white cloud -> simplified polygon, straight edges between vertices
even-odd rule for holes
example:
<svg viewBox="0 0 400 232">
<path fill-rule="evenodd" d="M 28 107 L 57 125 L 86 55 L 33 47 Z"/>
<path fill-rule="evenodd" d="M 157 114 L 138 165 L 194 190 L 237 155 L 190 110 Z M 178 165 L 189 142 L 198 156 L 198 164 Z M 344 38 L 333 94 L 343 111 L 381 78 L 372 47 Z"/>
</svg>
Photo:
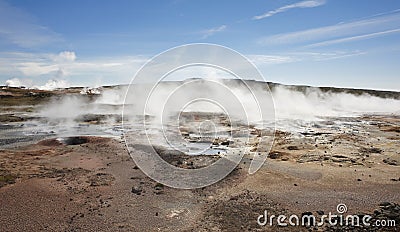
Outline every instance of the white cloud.
<svg viewBox="0 0 400 232">
<path fill-rule="evenodd" d="M 0 0 L 0 39 L 4 40 L 17 45 L 24 48 L 30 48 L 45 45 L 49 43 L 63 41 L 60 35 L 52 31 L 48 28 L 36 22 L 36 19 L 24 11 L 12 6 L 4 1 Z"/>
<path fill-rule="evenodd" d="M 274 10 L 269 11 L 261 15 L 255 16 L 253 18 L 254 20 L 258 20 L 269 17 L 273 16 L 273 15 L 287 11 L 291 9 L 298 8 L 312 8 L 320 6 L 325 4 L 327 2 L 324 0 L 305 0 L 307 1 L 303 1 L 292 4 L 286 5 L 278 8 Z"/>
<path fill-rule="evenodd" d="M 329 26 L 316 28 L 300 31 L 293 32 L 274 35 L 265 37 L 260 39 L 259 42 L 260 44 L 265 45 L 288 44 L 293 43 L 316 42 L 329 40 L 334 39 L 339 39 L 342 37 L 356 36 L 361 34 L 370 33 L 375 33 L 379 32 L 383 30 L 393 30 L 397 28 L 400 23 L 400 13 L 395 13 L 393 14 L 387 15 L 345 23 L 338 24 Z"/>
<path fill-rule="evenodd" d="M 301 61 L 323 61 L 332 60 L 362 55 L 367 54 L 367 52 L 358 50 L 353 50 L 355 51 L 341 51 L 321 52 L 299 52 L 289 53 L 288 55 L 292 56 L 294 60 Z"/>
<path fill-rule="evenodd" d="M 360 35 L 342 38 L 338 39 L 330 40 L 312 44 L 305 47 L 317 47 L 331 45 L 346 42 L 350 42 L 359 40 L 372 38 L 389 34 L 398 33 L 400 32 L 400 28 L 396 29 L 383 31 L 367 34 Z"/>
<path fill-rule="evenodd" d="M 65 76 L 68 72 L 69 67 L 75 63 L 76 57 L 75 52 L 71 51 L 64 51 L 57 54 L 42 54 L 20 53 L 5 53 L 9 56 L 2 61 L 0 58 L 0 64 L 5 63 L 11 64 L 15 67 L 26 76 L 38 76 L 53 73 L 55 78 L 59 78 Z"/>
<path fill-rule="evenodd" d="M 247 55 L 246 57 L 256 65 L 275 64 L 289 63 L 297 61 L 297 58 L 295 58 L 291 56 L 271 55 Z"/>
<path fill-rule="evenodd" d="M 94 84 L 98 85 L 114 83 L 128 83 L 137 70 L 148 60 L 148 57 L 142 56 L 100 57 L 95 58 L 77 59 L 74 51 L 66 51 L 58 53 L 34 53 L 12 52 L 0 52 L 0 73 L 3 78 L 16 77 L 34 79 L 33 84 L 26 87 L 32 86 L 34 84 L 38 86 L 42 85 L 44 79 L 53 79 L 58 80 L 63 79 L 68 80 L 76 85 L 86 85 L 90 86 Z M 3 79 L 5 82 L 7 79 Z"/>
<path fill-rule="evenodd" d="M 226 30 L 227 26 L 225 25 L 221 25 L 221 26 L 202 31 L 201 34 L 203 34 L 203 39 L 207 38 L 215 34 L 216 33 L 221 32 L 225 30 Z"/>
<path fill-rule="evenodd" d="M 366 54 L 366 52 L 356 50 L 354 51 L 342 51 L 320 52 L 289 52 L 283 53 L 279 55 L 269 55 L 257 54 L 247 55 L 248 59 L 258 66 L 283 64 L 296 62 L 309 61 L 322 61 L 331 60 L 361 55 Z"/>
<path fill-rule="evenodd" d="M 59 62 L 72 62 L 76 60 L 76 57 L 75 52 L 71 51 L 63 51 L 58 54 L 58 56 L 56 56 L 55 60 Z"/>
<path fill-rule="evenodd" d="M 21 62 L 23 63 L 19 63 L 15 64 L 20 71 L 26 76 L 37 76 L 47 74 L 58 70 L 60 68 L 56 65 L 39 62 Z"/>
</svg>

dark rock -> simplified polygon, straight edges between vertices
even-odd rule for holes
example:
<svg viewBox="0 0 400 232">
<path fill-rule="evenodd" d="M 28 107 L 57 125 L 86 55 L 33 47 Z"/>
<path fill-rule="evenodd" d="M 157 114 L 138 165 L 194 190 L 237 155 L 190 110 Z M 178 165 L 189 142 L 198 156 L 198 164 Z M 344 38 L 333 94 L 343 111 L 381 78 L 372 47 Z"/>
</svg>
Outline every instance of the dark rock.
<svg viewBox="0 0 400 232">
<path fill-rule="evenodd" d="M 154 188 L 155 190 L 160 191 L 164 189 L 164 185 L 160 183 L 157 183 Z"/>
<path fill-rule="evenodd" d="M 288 146 L 287 149 L 290 150 L 298 150 L 300 149 L 296 146 Z"/>
<path fill-rule="evenodd" d="M 387 207 L 393 205 L 389 202 L 382 202 L 378 205 L 382 208 Z"/>
<path fill-rule="evenodd" d="M 143 191 L 141 187 L 139 186 L 134 186 L 133 188 L 132 186 L 131 192 L 137 195 L 141 195 L 142 191 Z"/>
<path fill-rule="evenodd" d="M 362 153 L 379 153 L 379 154 L 383 152 L 383 150 L 379 148 L 373 148 L 375 147 L 368 148 L 362 147 L 364 148 L 360 148 L 359 151 Z"/>
<path fill-rule="evenodd" d="M 282 154 L 278 152 L 272 152 L 269 154 L 269 158 L 272 159 L 276 159 L 281 158 Z"/>
<path fill-rule="evenodd" d="M 228 146 L 232 143 L 234 142 L 228 141 L 224 141 L 220 143 L 222 144 L 220 145 L 227 146 Z"/>
<path fill-rule="evenodd" d="M 397 166 L 398 165 L 397 160 L 392 159 L 388 158 L 387 158 L 383 160 L 383 162 L 389 165 Z"/>
<path fill-rule="evenodd" d="M 346 159 L 349 157 L 342 155 L 334 155 L 331 157 L 342 159 Z"/>
</svg>

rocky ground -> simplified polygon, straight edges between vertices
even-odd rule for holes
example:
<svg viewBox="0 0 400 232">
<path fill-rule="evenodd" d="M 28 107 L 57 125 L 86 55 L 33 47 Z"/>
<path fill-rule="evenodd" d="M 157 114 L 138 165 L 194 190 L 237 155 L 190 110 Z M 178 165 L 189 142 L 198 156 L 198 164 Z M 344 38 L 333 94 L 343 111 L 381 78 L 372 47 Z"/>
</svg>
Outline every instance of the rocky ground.
<svg viewBox="0 0 400 232">
<path fill-rule="evenodd" d="M 38 143 L 9 150 L 0 150 L 0 218 L 2 231 L 41 230 L 84 231 L 107 231 L 111 230 L 130 231 L 240 231 L 309 230 L 305 227 L 297 227 L 259 226 L 256 222 L 258 216 L 266 210 L 271 214 L 300 215 L 307 213 L 317 216 L 324 212 L 336 212 L 336 205 L 340 203 L 346 204 L 350 213 L 370 214 L 375 218 L 390 218 L 395 219 L 398 227 L 384 228 L 372 228 L 391 231 L 399 229 L 399 197 L 400 185 L 397 148 L 399 141 L 396 127 L 386 125 L 398 121 L 397 117 L 368 117 L 369 125 L 364 127 L 369 132 L 369 139 L 350 136 L 346 133 L 332 134 L 304 135 L 298 138 L 288 133 L 277 133 L 276 142 L 270 157 L 261 169 L 253 175 L 246 174 L 251 157 L 247 156 L 233 173 L 221 182 L 202 189 L 190 190 L 180 190 L 167 187 L 150 179 L 137 168 L 127 152 L 123 142 L 115 139 L 96 137 L 81 137 L 73 138 L 68 142 L 51 139 L 44 140 Z M 196 167 L 200 157 L 172 156 L 162 153 L 165 160 L 182 167 L 189 164 Z M 350 146 L 354 139 L 359 140 L 359 147 Z M 335 231 L 344 227 L 323 227 Z M 205 159 L 214 160 L 215 156 L 206 156 L 201 162 Z M 374 139 L 373 147 L 368 144 Z"/>
<path fill-rule="evenodd" d="M 201 189 L 183 190 L 167 187 L 148 178 L 135 164 L 129 154 L 121 137 L 75 136 L 58 139 L 53 135 L 36 136 L 37 140 L 15 141 L 22 138 L 0 138 L 0 146 L 5 144 L 0 151 L 0 231 L 214 231 L 374 231 L 400 231 L 400 225 L 400 145 L 400 117 L 395 115 L 369 115 L 360 117 L 338 118 L 325 118 L 304 126 L 303 130 L 297 132 L 280 129 L 276 131 L 274 145 L 270 151 L 257 141 L 266 133 L 252 126 L 250 141 L 213 141 L 218 145 L 223 145 L 233 150 L 243 147 L 248 151 L 236 169 L 222 181 Z M 258 226 L 257 218 L 267 210 L 268 215 L 313 215 L 318 219 L 329 212 L 337 214 L 337 204 L 345 204 L 348 211 L 344 214 L 371 215 L 373 224 L 378 220 L 392 220 L 397 224 L 392 227 L 336 225 L 325 224 L 319 227 L 295 226 L 278 226 L 276 221 L 271 225 Z M 31 120 L 28 113 L 35 108 L 29 102 L 36 102 L 35 98 L 47 93 L 36 92 L 26 97 L 16 89 L 12 94 L 23 97 L 28 102 L 22 106 L 15 106 L 15 98 L 2 96 L 1 100 L 8 103 L 2 105 L 2 113 L 0 117 L 0 129 L 4 131 Z M 200 168 L 218 159 L 219 155 L 191 156 L 157 148 L 162 158 L 171 164 L 184 168 Z M 258 172 L 249 176 L 248 170 L 256 145 L 269 154 L 267 160 Z M 87 123 L 98 123 L 101 117 L 91 117 L 80 120 Z M 190 129 L 182 130 L 183 136 L 189 136 Z"/>
</svg>

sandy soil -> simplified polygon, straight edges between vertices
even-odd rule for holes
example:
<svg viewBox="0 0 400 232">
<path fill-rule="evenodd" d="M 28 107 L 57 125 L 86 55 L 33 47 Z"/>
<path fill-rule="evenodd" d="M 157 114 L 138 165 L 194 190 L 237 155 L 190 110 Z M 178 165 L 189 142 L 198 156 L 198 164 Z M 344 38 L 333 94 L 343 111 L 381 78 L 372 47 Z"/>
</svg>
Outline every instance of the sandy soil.
<svg viewBox="0 0 400 232">
<path fill-rule="evenodd" d="M 226 231 L 268 231 L 283 230 L 290 231 L 309 230 L 304 227 L 259 226 L 256 221 L 258 216 L 266 210 L 272 214 L 301 215 L 309 212 L 316 215 L 322 211 L 336 213 L 336 204 L 345 203 L 348 208 L 348 213 L 366 213 L 377 216 L 388 215 L 397 221 L 397 227 L 381 228 L 390 231 L 399 230 L 400 175 L 398 163 L 398 131 L 383 125 L 372 124 L 369 131 L 375 131 L 375 138 L 381 138 L 382 143 L 374 143 L 375 150 L 355 148 L 358 154 L 342 153 L 343 157 L 337 155 L 341 149 L 349 149 L 340 145 L 358 136 L 346 137 L 346 134 L 312 135 L 315 143 L 308 143 L 307 138 L 297 139 L 286 133 L 279 133 L 271 156 L 257 173 L 250 176 L 247 172 L 251 157 L 247 156 L 233 173 L 222 181 L 203 189 L 189 190 L 182 190 L 170 188 L 157 183 L 150 179 L 137 168 L 126 150 L 123 142 L 115 139 L 96 137 L 86 137 L 78 145 L 67 145 L 53 139 L 45 140 L 38 143 L 9 150 L 0 151 L 1 184 L 0 193 L 0 223 L 2 231 L 46 230 L 51 231 Z M 317 142 L 325 136 L 335 137 L 334 145 Z M 379 118 L 380 123 L 387 121 L 396 121 L 396 118 Z M 384 206 L 383 202 L 390 202 L 390 211 L 385 211 Z M 332 228 L 323 227 L 318 230 L 341 230 L 336 227 Z M 372 117 L 371 122 L 379 119 Z M 310 156 L 303 154 L 316 154 Z"/>
</svg>

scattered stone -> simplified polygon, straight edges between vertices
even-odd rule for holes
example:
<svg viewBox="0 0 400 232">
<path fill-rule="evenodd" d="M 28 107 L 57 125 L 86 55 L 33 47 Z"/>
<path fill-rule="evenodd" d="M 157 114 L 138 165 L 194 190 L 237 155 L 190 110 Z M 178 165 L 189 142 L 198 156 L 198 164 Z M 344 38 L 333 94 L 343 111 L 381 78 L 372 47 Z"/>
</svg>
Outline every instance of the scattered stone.
<svg viewBox="0 0 400 232">
<path fill-rule="evenodd" d="M 225 146 L 229 146 L 231 144 L 229 143 L 233 143 L 232 142 L 228 140 L 226 141 L 221 142 L 221 145 Z"/>
<path fill-rule="evenodd" d="M 90 186 L 108 186 L 112 184 L 112 183 L 115 179 L 111 174 L 105 173 L 96 173 L 95 175 L 89 176 L 88 181 L 90 184 Z"/>
<path fill-rule="evenodd" d="M 379 154 L 383 152 L 383 150 L 382 149 L 373 147 L 369 148 L 367 148 L 363 147 L 358 150 L 362 153 L 377 153 Z"/>
<path fill-rule="evenodd" d="M 164 185 L 160 183 L 157 183 L 154 188 L 154 193 L 157 195 L 162 194 L 164 189 Z"/>
<path fill-rule="evenodd" d="M 288 156 L 288 153 L 279 151 L 271 151 L 268 156 L 271 159 L 284 159 L 284 161 L 287 161 L 288 159 L 287 154 Z"/>
<path fill-rule="evenodd" d="M 290 150 L 298 150 L 300 149 L 296 146 L 290 145 L 292 146 L 288 146 L 287 149 Z"/>
<path fill-rule="evenodd" d="M 383 160 L 383 162 L 389 165 L 397 166 L 398 165 L 397 160 L 392 159 L 388 158 L 387 158 Z"/>
<path fill-rule="evenodd" d="M 349 157 L 342 155 L 333 155 L 332 157 L 340 159 L 346 159 Z"/>
<path fill-rule="evenodd" d="M 280 154 L 276 152 L 272 152 L 274 153 L 270 153 L 269 156 L 270 159 L 275 159 L 280 158 Z"/>
<path fill-rule="evenodd" d="M 385 208 L 392 205 L 391 204 L 390 202 L 382 202 L 378 205 L 382 208 Z"/>
<path fill-rule="evenodd" d="M 157 183 L 154 188 L 155 190 L 159 191 L 164 189 L 164 185 L 161 183 Z"/>
<path fill-rule="evenodd" d="M 138 186 L 134 186 L 133 188 L 132 186 L 131 192 L 137 195 L 141 195 L 142 191 L 143 193 L 142 187 Z"/>
</svg>

